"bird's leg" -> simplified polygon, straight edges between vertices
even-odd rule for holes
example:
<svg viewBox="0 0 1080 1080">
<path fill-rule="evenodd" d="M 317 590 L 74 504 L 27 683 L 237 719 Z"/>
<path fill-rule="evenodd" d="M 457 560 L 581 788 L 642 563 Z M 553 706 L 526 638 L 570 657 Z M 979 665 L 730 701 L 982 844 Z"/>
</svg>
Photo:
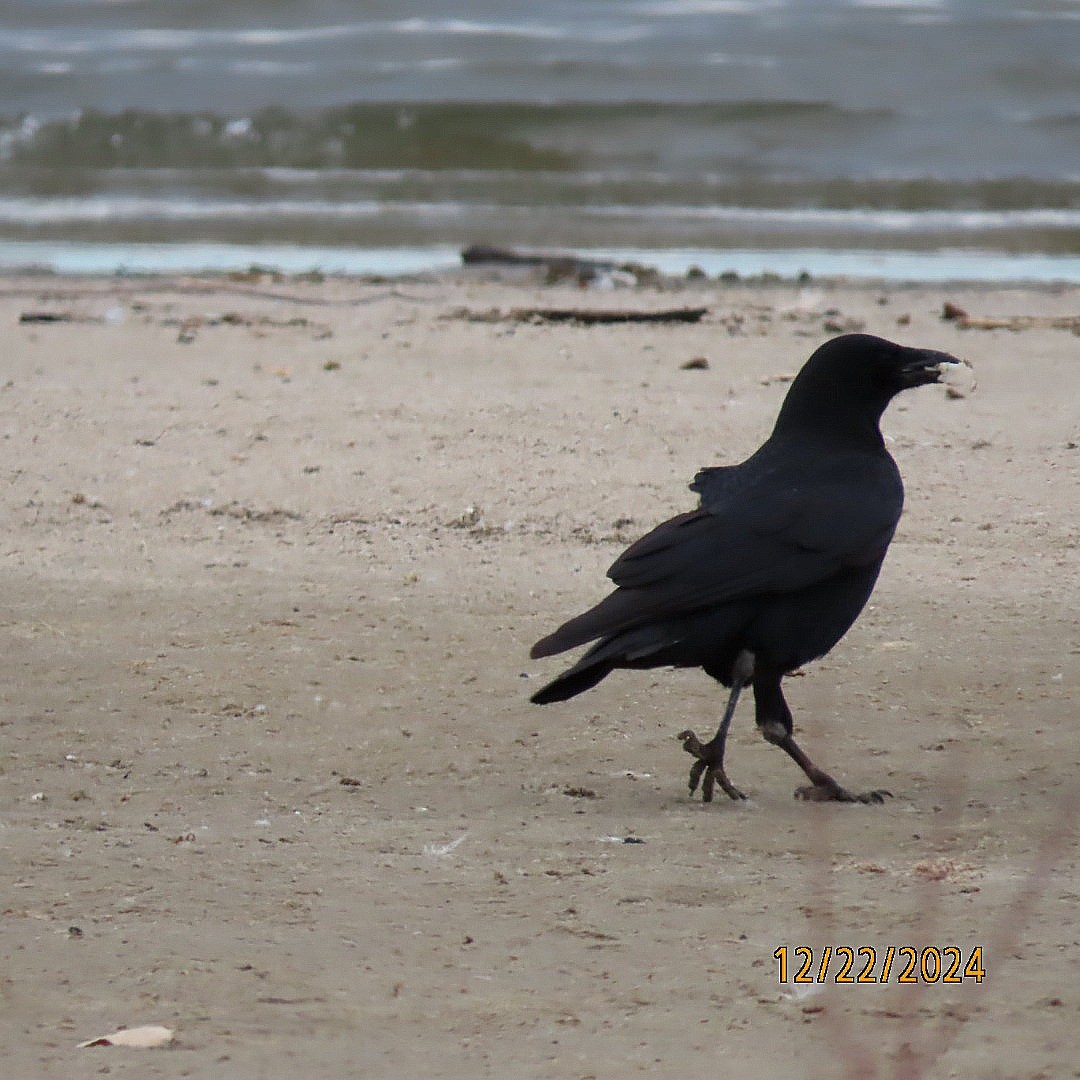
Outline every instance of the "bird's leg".
<svg viewBox="0 0 1080 1080">
<path fill-rule="evenodd" d="M 703 744 L 693 730 L 686 730 L 678 734 L 684 749 L 697 759 L 691 767 L 689 779 L 689 790 L 692 795 L 701 781 L 703 802 L 712 801 L 715 784 L 719 784 L 723 791 L 733 800 L 746 799 L 745 795 L 730 782 L 724 769 L 724 756 L 728 729 L 744 682 L 735 681 L 732 687 L 719 729 L 713 739 Z"/>
<path fill-rule="evenodd" d="M 754 684 L 757 724 L 765 739 L 780 748 L 796 762 L 812 783 L 796 790 L 794 797 L 810 801 L 833 801 L 855 803 L 882 803 L 886 797 L 892 797 L 890 791 L 879 789 L 858 793 L 849 792 L 827 773 L 816 766 L 794 740 L 792 732 L 793 724 L 790 710 L 782 693 L 779 673 L 761 673 L 755 675 Z"/>
<path fill-rule="evenodd" d="M 678 734 L 684 749 L 697 759 L 691 768 L 689 780 L 689 790 L 692 795 L 701 781 L 703 802 L 711 802 L 716 783 L 733 800 L 746 799 L 745 795 L 730 782 L 724 769 L 724 758 L 727 734 L 743 687 L 749 682 L 753 674 L 754 659 L 752 654 L 744 650 L 738 656 L 733 667 L 731 690 L 716 736 L 704 745 L 692 730 L 687 730 Z"/>
</svg>

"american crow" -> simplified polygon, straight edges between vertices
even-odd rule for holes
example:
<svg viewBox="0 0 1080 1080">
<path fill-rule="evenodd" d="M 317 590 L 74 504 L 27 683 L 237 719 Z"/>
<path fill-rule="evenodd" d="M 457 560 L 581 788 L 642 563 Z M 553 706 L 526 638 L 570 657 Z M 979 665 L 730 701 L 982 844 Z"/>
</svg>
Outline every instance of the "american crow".
<svg viewBox="0 0 1080 1080">
<path fill-rule="evenodd" d="M 849 792 L 811 762 L 792 737 L 792 715 L 782 693 L 781 677 L 827 652 L 843 637 L 867 602 L 901 514 L 904 490 L 897 466 L 884 445 L 878 422 L 888 403 L 901 390 L 938 381 L 944 366 L 963 362 L 944 352 L 905 347 L 870 335 L 852 334 L 832 339 L 816 350 L 791 384 L 769 439 L 741 465 L 701 469 L 689 487 L 701 495 L 698 508 L 661 524 L 626 550 L 607 572 L 617 590 L 534 645 L 530 655 L 536 659 L 596 641 L 573 666 L 530 698 L 539 705 L 566 700 L 594 686 L 615 668 L 698 667 L 731 690 L 718 732 L 705 744 L 690 730 L 678 736 L 695 760 L 690 773 L 690 793 L 702 782 L 703 799 L 710 802 L 717 783 L 732 800 L 745 798 L 724 771 L 724 743 L 741 689 L 753 685 L 757 725 L 765 739 L 787 752 L 812 782 L 795 795 L 817 801 L 882 802 L 888 791 Z"/>
</svg>

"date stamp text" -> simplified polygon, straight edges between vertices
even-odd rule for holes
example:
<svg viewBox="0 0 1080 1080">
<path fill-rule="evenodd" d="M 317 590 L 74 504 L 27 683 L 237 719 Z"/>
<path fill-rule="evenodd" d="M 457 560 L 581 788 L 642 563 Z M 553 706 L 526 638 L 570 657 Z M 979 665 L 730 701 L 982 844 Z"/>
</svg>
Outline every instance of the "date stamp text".
<svg viewBox="0 0 1080 1080">
<path fill-rule="evenodd" d="M 911 946 L 825 946 L 818 948 L 781 945 L 772 954 L 778 965 L 779 984 L 855 984 L 882 983 L 958 985 L 967 982 L 981 983 L 986 976 L 982 945 L 966 951 L 957 946 L 915 948 Z"/>
</svg>

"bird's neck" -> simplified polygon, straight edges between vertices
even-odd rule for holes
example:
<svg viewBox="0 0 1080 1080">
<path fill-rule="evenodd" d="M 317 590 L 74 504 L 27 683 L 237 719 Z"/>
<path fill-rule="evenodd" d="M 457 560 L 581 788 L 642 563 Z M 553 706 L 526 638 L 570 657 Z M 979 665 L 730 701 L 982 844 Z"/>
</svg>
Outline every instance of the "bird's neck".
<svg viewBox="0 0 1080 1080">
<path fill-rule="evenodd" d="M 880 420 L 885 402 L 880 409 L 860 402 L 856 407 L 842 399 L 825 401 L 819 398 L 808 401 L 793 400 L 790 394 L 781 407 L 771 438 L 787 442 L 794 440 L 819 445 L 840 445 L 849 449 L 857 448 L 872 451 L 884 449 L 884 442 L 880 427 Z"/>
</svg>

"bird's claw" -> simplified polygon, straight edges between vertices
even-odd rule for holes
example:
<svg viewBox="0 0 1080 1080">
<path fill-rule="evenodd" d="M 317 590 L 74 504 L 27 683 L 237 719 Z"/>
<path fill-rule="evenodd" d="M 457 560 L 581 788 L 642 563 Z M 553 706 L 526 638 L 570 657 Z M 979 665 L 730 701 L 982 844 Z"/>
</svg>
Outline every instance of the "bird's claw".
<svg viewBox="0 0 1080 1080">
<path fill-rule="evenodd" d="M 700 782 L 703 802 L 712 802 L 716 784 L 733 800 L 744 800 L 748 797 L 731 783 L 724 770 L 722 760 L 714 763 L 711 759 L 710 749 L 713 744 L 703 744 L 694 732 L 688 730 L 678 734 L 684 749 L 697 759 L 691 767 L 688 786 L 691 795 L 695 793 Z"/>
<path fill-rule="evenodd" d="M 892 792 L 884 789 L 875 789 L 860 793 L 852 793 L 834 782 L 817 784 L 801 787 L 795 791 L 794 797 L 801 800 L 816 802 L 825 802 L 832 801 L 846 803 L 883 804 L 886 798 L 893 798 Z"/>
<path fill-rule="evenodd" d="M 704 745 L 692 730 L 684 730 L 678 734 L 677 738 L 681 741 L 684 750 L 700 760 L 704 752 Z"/>
</svg>

